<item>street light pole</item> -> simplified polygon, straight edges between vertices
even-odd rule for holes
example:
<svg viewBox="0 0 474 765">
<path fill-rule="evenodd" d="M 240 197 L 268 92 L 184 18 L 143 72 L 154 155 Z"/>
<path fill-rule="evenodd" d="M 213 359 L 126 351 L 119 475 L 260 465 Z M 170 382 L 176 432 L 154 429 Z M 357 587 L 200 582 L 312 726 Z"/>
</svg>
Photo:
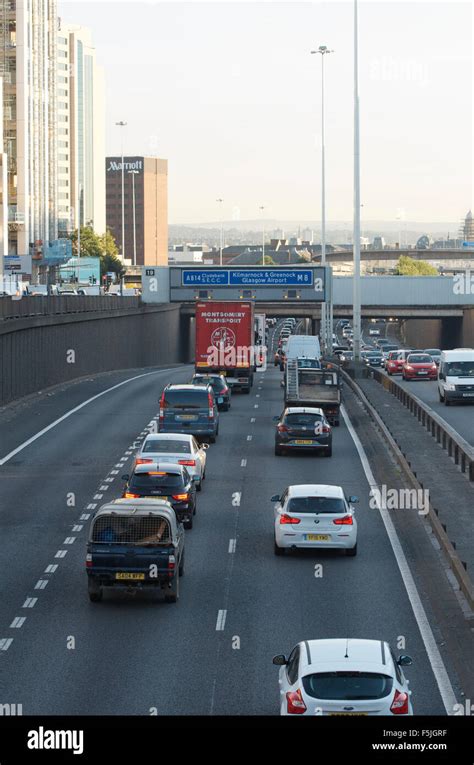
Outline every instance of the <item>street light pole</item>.
<svg viewBox="0 0 474 765">
<path fill-rule="evenodd" d="M 124 199 L 124 148 L 123 133 L 122 131 L 121 142 L 121 186 L 122 208 L 122 262 L 125 258 L 125 230 Z M 117 127 L 118 126 L 123 128 L 128 124 L 124 121 L 120 121 L 115 123 Z"/>
<path fill-rule="evenodd" d="M 222 208 L 222 204 L 224 200 L 221 197 L 216 200 L 220 205 L 220 257 L 219 262 L 221 267 L 223 264 L 223 223 Z"/>
<path fill-rule="evenodd" d="M 265 221 L 263 216 L 265 208 L 264 206 L 260 206 L 259 208 L 262 213 L 262 266 L 265 266 Z"/>
<path fill-rule="evenodd" d="M 353 328 L 354 340 L 353 345 L 354 361 L 360 360 L 361 327 L 361 302 L 360 279 L 360 155 L 359 120 L 358 64 L 358 1 L 354 0 L 354 201 L 353 242 L 354 274 L 353 279 Z"/>
<path fill-rule="evenodd" d="M 137 264 L 136 241 L 136 214 L 135 191 L 135 176 L 139 174 L 139 170 L 131 170 L 127 172 L 132 175 L 132 199 L 133 221 L 133 250 L 134 254 L 133 261 L 133 265 L 136 266 Z"/>
<path fill-rule="evenodd" d="M 311 54 L 319 53 L 321 56 L 321 266 L 326 266 L 326 216 L 325 193 L 325 115 L 324 110 L 325 106 L 324 89 L 324 55 L 334 52 L 323 45 L 316 50 L 311 52 Z M 332 349 L 332 330 L 330 324 L 330 319 L 331 313 L 330 306 L 325 303 L 321 303 L 321 337 L 325 351 L 328 352 Z"/>
</svg>

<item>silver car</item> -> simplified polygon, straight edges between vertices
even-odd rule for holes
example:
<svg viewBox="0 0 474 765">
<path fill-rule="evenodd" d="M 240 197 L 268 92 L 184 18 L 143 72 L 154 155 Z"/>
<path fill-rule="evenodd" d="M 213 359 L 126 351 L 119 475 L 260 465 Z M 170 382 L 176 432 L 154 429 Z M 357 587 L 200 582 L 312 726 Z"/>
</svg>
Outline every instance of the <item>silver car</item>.
<svg viewBox="0 0 474 765">
<path fill-rule="evenodd" d="M 197 491 L 201 491 L 202 483 L 206 476 L 206 452 L 208 448 L 208 443 L 199 444 L 195 437 L 191 434 L 169 433 L 160 433 L 158 434 L 151 434 L 146 437 L 141 447 L 135 456 L 134 465 L 145 464 L 158 461 L 162 463 L 167 462 L 184 465 L 196 484 Z"/>
</svg>

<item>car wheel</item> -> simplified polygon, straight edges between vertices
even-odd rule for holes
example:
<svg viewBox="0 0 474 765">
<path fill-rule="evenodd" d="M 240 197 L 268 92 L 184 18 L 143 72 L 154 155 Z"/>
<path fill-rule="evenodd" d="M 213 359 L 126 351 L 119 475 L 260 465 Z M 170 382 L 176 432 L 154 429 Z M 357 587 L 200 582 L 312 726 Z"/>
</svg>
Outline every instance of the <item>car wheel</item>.
<svg viewBox="0 0 474 765">
<path fill-rule="evenodd" d="M 282 449 L 276 446 L 275 447 L 275 451 L 274 449 L 275 456 L 282 456 L 283 452 Z"/>
<path fill-rule="evenodd" d="M 193 515 L 196 515 L 197 507 L 197 502 L 195 501 L 193 512 Z"/>
<path fill-rule="evenodd" d="M 276 541 L 274 541 L 274 551 L 275 555 L 279 556 L 283 556 L 285 553 L 285 548 L 280 548 L 276 543 Z"/>
<path fill-rule="evenodd" d="M 88 590 L 89 598 L 91 602 L 100 602 L 103 597 L 103 588 L 89 580 L 88 585 Z"/>
<path fill-rule="evenodd" d="M 191 517 L 192 518 L 188 521 L 184 523 L 184 528 L 188 530 L 192 529 L 193 527 L 193 518 Z"/>
<path fill-rule="evenodd" d="M 346 556 L 353 557 L 357 555 L 357 542 L 354 547 L 349 549 L 346 549 Z"/>
<path fill-rule="evenodd" d="M 184 555 L 185 557 L 184 549 L 183 549 L 180 562 L 178 571 L 180 577 L 183 576 L 184 572 Z"/>
<path fill-rule="evenodd" d="M 171 587 L 165 595 L 165 602 L 170 603 L 176 603 L 179 598 L 179 572 L 176 572 Z"/>
<path fill-rule="evenodd" d="M 332 446 L 325 450 L 325 456 L 327 457 L 331 457 L 332 455 Z"/>
<path fill-rule="evenodd" d="M 223 412 L 224 410 L 226 412 L 230 410 L 230 404 L 228 404 L 223 407 Z"/>
<path fill-rule="evenodd" d="M 217 432 L 216 435 L 210 436 L 209 438 L 209 442 L 211 443 L 215 443 L 216 441 Z"/>
<path fill-rule="evenodd" d="M 196 483 L 196 488 L 197 492 L 200 492 L 202 489 L 202 477 L 200 481 Z"/>
<path fill-rule="evenodd" d="M 439 399 L 440 403 L 444 403 L 444 396 L 442 396 L 442 395 L 439 391 L 438 389 L 438 391 Z"/>
<path fill-rule="evenodd" d="M 250 387 L 246 388 L 244 388 L 242 392 L 245 394 L 250 394 Z"/>
</svg>

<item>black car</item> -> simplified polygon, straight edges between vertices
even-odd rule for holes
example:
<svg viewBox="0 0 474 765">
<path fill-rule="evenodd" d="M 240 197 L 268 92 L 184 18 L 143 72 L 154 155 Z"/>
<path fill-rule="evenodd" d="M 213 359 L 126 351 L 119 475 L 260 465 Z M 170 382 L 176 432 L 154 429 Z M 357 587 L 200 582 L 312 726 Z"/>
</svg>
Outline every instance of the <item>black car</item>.
<svg viewBox="0 0 474 765">
<path fill-rule="evenodd" d="M 184 466 L 176 464 L 155 462 L 135 466 L 132 474 L 121 476 L 127 483 L 122 496 L 126 499 L 147 498 L 164 499 L 170 503 L 175 511 L 178 521 L 183 523 L 186 529 L 191 529 L 193 525 L 193 516 L 196 512 L 196 484 Z"/>
<path fill-rule="evenodd" d="M 300 450 L 321 451 L 329 458 L 332 454 L 332 429 L 321 408 L 309 407 L 287 407 L 280 417 L 275 417 L 273 421 L 277 422 L 275 434 L 275 455 L 279 456 L 290 450 Z"/>
<path fill-rule="evenodd" d="M 361 355 L 367 366 L 378 367 L 382 367 L 384 363 L 384 357 L 382 351 L 365 351 Z"/>
<path fill-rule="evenodd" d="M 210 385 L 213 389 L 215 400 L 219 410 L 228 411 L 231 406 L 231 391 L 227 384 L 224 376 L 216 373 L 211 374 L 195 374 L 191 380 L 191 384 L 196 385 Z"/>
</svg>

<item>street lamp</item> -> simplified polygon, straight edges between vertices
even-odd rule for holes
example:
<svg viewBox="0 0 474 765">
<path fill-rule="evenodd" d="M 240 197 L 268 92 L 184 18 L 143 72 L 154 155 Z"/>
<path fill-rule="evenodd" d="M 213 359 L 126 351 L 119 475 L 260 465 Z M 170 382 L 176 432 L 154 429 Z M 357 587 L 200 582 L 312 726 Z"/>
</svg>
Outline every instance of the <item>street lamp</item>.
<svg viewBox="0 0 474 765">
<path fill-rule="evenodd" d="M 138 170 L 129 170 L 128 174 L 132 176 L 132 199 L 133 221 L 133 265 L 136 266 L 137 264 L 137 232 L 135 210 L 135 176 L 140 174 Z"/>
<path fill-rule="evenodd" d="M 262 266 L 265 266 L 265 221 L 263 215 L 265 208 L 264 206 L 260 206 L 259 209 L 262 213 Z"/>
<path fill-rule="evenodd" d="M 124 150 L 123 133 L 122 131 L 121 140 L 121 186 L 122 208 L 122 262 L 125 258 L 125 227 L 124 204 Z M 127 126 L 127 122 L 120 121 L 115 123 L 117 127 L 118 126 L 123 128 Z"/>
<path fill-rule="evenodd" d="M 322 186 L 321 197 L 321 266 L 326 266 L 326 221 L 325 198 L 325 134 L 324 93 L 324 61 L 325 55 L 335 52 L 322 45 L 316 50 L 311 51 L 311 54 L 321 54 L 321 182 Z M 324 346 L 327 352 L 332 348 L 332 330 L 329 324 L 331 311 L 324 301 L 321 305 L 321 326 L 322 330 L 321 334 Z"/>
<path fill-rule="evenodd" d="M 359 103 L 358 80 L 358 7 L 357 0 L 354 0 L 354 191 L 353 200 L 354 204 L 353 221 L 353 254 L 354 264 L 353 287 L 353 332 L 354 338 L 353 345 L 354 361 L 360 360 L 361 310 L 360 277 L 360 218 L 361 214 L 360 205 L 360 150 L 359 127 Z"/>
<path fill-rule="evenodd" d="M 220 244 L 220 266 L 224 265 L 223 264 L 223 221 L 222 208 L 222 204 L 224 200 L 222 198 L 218 198 L 216 201 L 220 204 Z"/>
</svg>

